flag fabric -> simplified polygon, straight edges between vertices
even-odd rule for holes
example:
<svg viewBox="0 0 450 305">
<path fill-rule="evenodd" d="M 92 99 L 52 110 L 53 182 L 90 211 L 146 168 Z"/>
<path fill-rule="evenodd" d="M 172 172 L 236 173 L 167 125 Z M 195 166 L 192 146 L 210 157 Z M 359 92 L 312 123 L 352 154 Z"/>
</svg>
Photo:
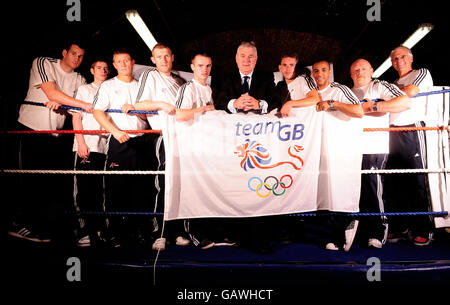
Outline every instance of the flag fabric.
<svg viewBox="0 0 450 305">
<path fill-rule="evenodd" d="M 362 132 L 361 125 L 352 123 L 355 119 L 336 123 L 333 115 L 327 112 L 316 112 L 314 107 L 294 109 L 289 117 L 281 118 L 273 111 L 267 115 L 245 114 L 228 114 L 223 111 L 214 111 L 199 115 L 189 122 L 176 122 L 174 117 L 159 113 L 164 124 L 163 135 L 166 151 L 165 220 L 187 218 L 210 217 L 247 217 L 273 215 L 322 210 L 349 212 L 357 212 L 359 204 L 361 157 L 358 138 Z"/>
</svg>

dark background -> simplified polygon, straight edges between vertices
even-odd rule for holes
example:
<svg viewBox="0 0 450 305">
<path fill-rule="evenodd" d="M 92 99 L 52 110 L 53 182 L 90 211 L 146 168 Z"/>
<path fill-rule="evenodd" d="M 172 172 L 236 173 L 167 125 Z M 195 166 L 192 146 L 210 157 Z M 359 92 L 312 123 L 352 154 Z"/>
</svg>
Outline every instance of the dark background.
<svg viewBox="0 0 450 305">
<path fill-rule="evenodd" d="M 258 68 L 276 72 L 280 57 L 283 53 L 295 51 L 300 55 L 300 66 L 309 65 L 319 59 L 328 59 L 334 63 L 336 81 L 351 85 L 348 70 L 350 63 L 360 57 L 368 59 L 375 69 L 387 58 L 391 50 L 409 37 L 421 23 L 431 23 L 435 28 L 413 48 L 415 67 L 425 67 L 430 70 L 436 85 L 449 85 L 450 81 L 447 46 L 449 23 L 449 3 L 441 1 L 381 0 L 381 21 L 368 22 L 366 14 L 370 6 L 364 0 L 273 1 L 269 3 L 258 1 L 151 0 L 143 1 L 129 0 L 118 2 L 102 0 L 98 1 L 81 0 L 81 21 L 67 21 L 66 13 L 73 5 L 70 1 L 47 1 L 17 2 L 12 9 L 3 9 L 5 40 L 3 50 L 7 53 L 2 62 L 8 64 L 6 88 L 2 96 L 4 128 L 14 127 L 18 108 L 26 93 L 32 60 L 38 56 L 60 58 L 66 40 L 72 37 L 83 41 L 86 47 L 86 55 L 83 63 L 78 70 L 90 81 L 89 67 L 92 61 L 100 57 L 111 61 L 112 50 L 123 46 L 131 50 L 138 64 L 150 64 L 150 51 L 124 16 L 128 8 L 137 10 L 157 40 L 169 44 L 173 49 L 175 56 L 174 68 L 190 72 L 189 64 L 192 54 L 200 50 L 210 53 L 213 58 L 213 79 L 235 67 L 234 57 L 238 44 L 244 40 L 254 40 L 258 48 Z M 395 80 L 396 72 L 391 68 L 381 78 L 390 81 Z"/>
</svg>

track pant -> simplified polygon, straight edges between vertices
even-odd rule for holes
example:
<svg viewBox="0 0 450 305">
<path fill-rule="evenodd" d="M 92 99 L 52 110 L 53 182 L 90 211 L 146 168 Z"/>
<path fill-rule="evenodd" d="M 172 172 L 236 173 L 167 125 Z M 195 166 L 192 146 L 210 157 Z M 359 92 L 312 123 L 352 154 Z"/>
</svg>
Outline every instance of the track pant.
<svg viewBox="0 0 450 305">
<path fill-rule="evenodd" d="M 101 212 L 105 211 L 104 184 L 104 175 L 91 175 L 81 174 L 79 175 L 74 175 L 74 187 L 73 191 L 74 207 L 76 212 Z M 105 217 L 102 215 L 88 214 L 84 215 L 83 214 L 78 219 L 80 225 L 77 229 L 78 233 L 78 238 L 88 235 L 96 234 L 97 231 L 104 231 L 106 226 Z M 91 152 L 88 157 L 89 158 L 84 159 L 78 156 L 77 151 L 74 154 L 74 168 L 77 170 L 103 170 L 105 167 L 106 155 L 101 153 Z"/>
<path fill-rule="evenodd" d="M 151 175 L 105 175 L 106 197 L 106 210 L 114 212 L 151 212 L 153 192 L 148 186 L 153 184 Z M 153 153 L 149 148 L 147 135 L 130 138 L 127 142 L 120 144 L 114 137 L 110 136 L 106 165 L 106 170 L 116 171 L 127 170 L 150 170 L 151 166 L 150 159 Z M 151 233 L 151 220 L 148 216 L 138 215 L 133 216 L 127 215 L 114 216 L 109 217 L 109 226 L 110 232 L 121 240 L 124 241 L 130 237 L 142 233 Z"/>
<path fill-rule="evenodd" d="M 12 213 L 13 221 L 24 225 L 39 233 L 52 238 L 64 236 L 73 225 L 68 226 L 66 216 L 64 211 L 71 208 L 71 184 L 72 177 L 68 175 L 54 174 L 24 174 L 19 176 L 19 180 L 17 194 Z M 71 169 L 71 147 L 73 143 L 73 137 L 62 135 L 56 137 L 49 134 L 22 134 L 19 139 L 19 169 L 43 169 L 52 170 Z M 19 123 L 18 130 L 30 130 L 31 129 Z"/>
<path fill-rule="evenodd" d="M 361 180 L 360 211 L 366 213 L 381 213 L 385 212 L 385 202 L 383 196 L 383 191 L 384 177 L 379 174 L 361 174 Z M 360 233 L 362 234 L 366 241 L 371 238 L 375 238 L 385 243 L 387 236 L 387 228 L 388 230 L 387 219 L 385 216 L 365 216 L 360 218 Z M 362 170 L 372 170 L 385 169 L 388 155 L 386 154 L 364 154 L 362 161 Z"/>
<path fill-rule="evenodd" d="M 164 227 L 164 233 L 163 230 L 163 217 L 158 216 L 153 218 L 153 230 L 156 238 L 163 236 L 172 241 L 176 239 L 179 236 L 187 237 L 186 232 L 190 229 L 189 220 L 175 220 L 167 221 Z M 154 184 L 156 191 L 153 211 L 163 213 L 165 206 L 164 202 L 165 186 L 165 174 L 155 175 Z M 158 171 L 162 171 L 165 170 L 166 161 L 165 154 L 165 149 L 162 135 L 159 135 L 153 138 L 154 144 L 154 154 L 156 157 L 156 166 Z"/>
<path fill-rule="evenodd" d="M 424 174 L 390 174 L 386 176 L 386 185 L 387 200 L 386 210 L 393 212 L 424 212 L 429 211 L 430 206 L 426 175 Z M 390 132 L 390 141 L 389 145 L 390 151 L 387 164 L 387 169 L 422 169 L 426 167 L 426 156 L 425 131 L 397 131 L 395 132 Z M 389 220 L 393 233 L 398 233 L 410 229 L 414 236 L 427 236 L 433 226 L 431 216 L 396 216 Z M 424 126 L 423 121 L 418 123 L 400 127 L 420 127 Z"/>
</svg>

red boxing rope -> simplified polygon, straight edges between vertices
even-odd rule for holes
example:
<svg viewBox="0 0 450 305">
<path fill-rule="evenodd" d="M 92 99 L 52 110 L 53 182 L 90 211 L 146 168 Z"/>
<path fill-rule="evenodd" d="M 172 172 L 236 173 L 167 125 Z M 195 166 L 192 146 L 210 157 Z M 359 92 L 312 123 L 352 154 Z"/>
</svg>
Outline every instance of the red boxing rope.
<svg viewBox="0 0 450 305">
<path fill-rule="evenodd" d="M 66 134 L 104 134 L 109 132 L 105 130 L 29 130 L 27 131 L 6 131 L 6 134 Z M 404 131 L 427 130 L 449 130 L 449 126 L 439 126 L 437 127 L 402 127 L 380 128 L 364 128 L 363 131 L 365 132 L 388 131 Z M 145 133 L 161 133 L 161 130 L 122 130 L 125 132 L 130 134 Z"/>
<path fill-rule="evenodd" d="M 109 131 L 103 130 L 30 130 L 26 131 L 6 131 L 7 134 L 60 134 L 100 134 L 109 133 Z M 130 134 L 145 133 L 161 133 L 161 130 L 122 130 L 125 132 Z"/>
</svg>

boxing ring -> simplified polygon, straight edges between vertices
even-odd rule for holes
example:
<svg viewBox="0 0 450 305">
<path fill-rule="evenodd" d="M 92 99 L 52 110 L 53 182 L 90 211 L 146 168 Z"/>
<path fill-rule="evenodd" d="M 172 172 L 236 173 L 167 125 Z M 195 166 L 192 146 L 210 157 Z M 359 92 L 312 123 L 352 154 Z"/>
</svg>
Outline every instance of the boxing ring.
<svg viewBox="0 0 450 305">
<path fill-rule="evenodd" d="M 88 284 L 98 281 L 113 283 L 119 281 L 142 282 L 159 286 L 177 286 L 188 287 L 232 285 L 246 285 L 270 287 L 287 287 L 299 285 L 313 285 L 326 282 L 343 284 L 348 283 L 363 285 L 370 284 L 367 277 L 373 266 L 368 259 L 375 257 L 380 260 L 381 284 L 393 285 L 399 282 L 406 284 L 414 284 L 426 281 L 439 285 L 450 281 L 450 238 L 444 232 L 442 239 L 426 247 L 418 248 L 406 243 L 387 244 L 380 250 L 369 249 L 354 245 L 350 252 L 336 252 L 323 250 L 307 241 L 314 236 L 306 236 L 303 242 L 288 244 L 278 243 L 274 245 L 274 253 L 269 255 L 259 255 L 238 247 L 214 247 L 206 251 L 192 246 L 186 247 L 172 246 L 163 251 L 153 251 L 149 248 L 119 249 L 86 249 L 70 247 L 63 250 L 47 245 L 30 245 L 21 241 L 9 240 L 9 260 L 16 269 L 14 280 L 19 280 L 20 270 L 33 278 L 38 274 L 47 273 L 51 281 L 59 282 L 61 278 L 60 273 L 68 268 L 62 262 L 68 257 L 79 257 L 84 264 Z M 427 164 L 433 164 L 433 168 L 421 169 L 377 170 L 361 170 L 361 174 L 428 174 L 431 198 L 441 210 L 425 212 L 407 211 L 392 213 L 346 213 L 350 217 L 383 216 L 392 217 L 426 215 L 434 217 L 436 228 L 449 227 L 449 210 L 442 209 L 450 197 L 448 142 L 449 103 L 448 98 L 450 90 L 442 88 L 424 95 L 443 95 L 442 116 L 439 120 L 439 125 L 415 128 L 365 128 L 364 132 L 389 132 L 415 130 L 425 130 L 427 134 L 427 143 L 438 147 L 439 154 L 427 154 L 428 160 Z M 36 170 L 18 169 L 1 169 L 1 176 L 20 175 L 165 175 L 166 171 L 124 171 L 102 170 L 93 171 L 40 169 Z M 133 215 L 145 217 L 163 217 L 165 213 L 131 211 L 117 212 L 107 210 L 102 212 L 94 211 L 77 211 L 76 215 Z M 24 134 L 87 134 L 107 133 L 101 130 L 48 130 L 46 131 L 6 131 L 5 135 Z M 311 218 L 334 214 L 332 212 L 324 213 L 306 212 L 286 215 L 282 217 L 296 217 Z M 128 133 L 160 133 L 160 130 L 127 130 Z M 155 112 L 135 111 L 134 112 L 147 114 Z M 122 112 L 119 110 L 108 110 L 112 112 Z M 428 135 L 435 132 L 435 136 Z M 66 213 L 73 214 L 73 210 Z M 311 230 L 315 230 L 313 223 Z M 210 282 L 212 276 L 214 281 Z"/>
</svg>

